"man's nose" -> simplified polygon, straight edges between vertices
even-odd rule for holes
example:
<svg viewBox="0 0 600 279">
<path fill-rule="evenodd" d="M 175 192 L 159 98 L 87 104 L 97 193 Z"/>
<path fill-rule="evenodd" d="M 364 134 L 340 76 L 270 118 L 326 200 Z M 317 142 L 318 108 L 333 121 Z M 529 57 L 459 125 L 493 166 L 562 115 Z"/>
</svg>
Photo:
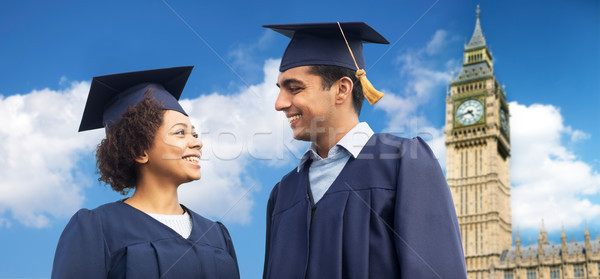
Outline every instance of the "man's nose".
<svg viewBox="0 0 600 279">
<path fill-rule="evenodd" d="M 282 92 L 281 89 L 275 103 L 275 108 L 277 111 L 281 111 L 290 107 L 291 105 L 291 99 L 290 94 L 286 94 L 285 92 Z"/>
</svg>

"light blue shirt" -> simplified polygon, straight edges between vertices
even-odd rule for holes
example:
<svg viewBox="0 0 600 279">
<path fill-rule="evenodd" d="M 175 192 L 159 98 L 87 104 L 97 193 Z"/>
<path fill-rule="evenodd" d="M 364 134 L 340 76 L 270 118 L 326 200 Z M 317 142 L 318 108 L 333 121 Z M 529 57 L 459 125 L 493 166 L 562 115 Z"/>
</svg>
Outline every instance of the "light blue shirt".
<svg viewBox="0 0 600 279">
<path fill-rule="evenodd" d="M 366 122 L 361 122 L 353 128 L 333 147 L 329 150 L 327 158 L 323 158 L 317 154 L 317 146 L 313 143 L 305 153 L 301 159 L 297 171 L 299 172 L 309 158 L 313 160 L 310 166 L 309 171 L 309 181 L 314 202 L 317 203 L 323 196 L 340 173 L 351 156 L 356 158 L 374 133 Z"/>
</svg>

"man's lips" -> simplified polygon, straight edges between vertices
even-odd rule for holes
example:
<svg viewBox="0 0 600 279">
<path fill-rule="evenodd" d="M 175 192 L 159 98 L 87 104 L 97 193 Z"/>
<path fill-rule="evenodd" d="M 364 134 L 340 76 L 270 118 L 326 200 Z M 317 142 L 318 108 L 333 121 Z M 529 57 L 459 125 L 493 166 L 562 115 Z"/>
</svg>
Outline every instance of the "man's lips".
<svg viewBox="0 0 600 279">
<path fill-rule="evenodd" d="M 288 115 L 287 118 L 289 122 L 290 123 L 291 123 L 296 120 L 302 117 L 300 114 L 295 114 L 293 115 Z"/>
</svg>

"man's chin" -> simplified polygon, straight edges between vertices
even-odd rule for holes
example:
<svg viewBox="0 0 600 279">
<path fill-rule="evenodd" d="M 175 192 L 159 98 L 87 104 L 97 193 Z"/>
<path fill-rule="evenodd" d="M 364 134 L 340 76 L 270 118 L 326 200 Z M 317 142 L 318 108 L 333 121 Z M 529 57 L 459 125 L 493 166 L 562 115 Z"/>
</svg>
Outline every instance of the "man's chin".
<svg viewBox="0 0 600 279">
<path fill-rule="evenodd" d="M 293 131 L 293 137 L 295 140 L 304 141 L 311 141 L 311 139 L 310 134 L 306 133 L 305 133 L 302 131 L 297 131 L 299 132 Z"/>
</svg>

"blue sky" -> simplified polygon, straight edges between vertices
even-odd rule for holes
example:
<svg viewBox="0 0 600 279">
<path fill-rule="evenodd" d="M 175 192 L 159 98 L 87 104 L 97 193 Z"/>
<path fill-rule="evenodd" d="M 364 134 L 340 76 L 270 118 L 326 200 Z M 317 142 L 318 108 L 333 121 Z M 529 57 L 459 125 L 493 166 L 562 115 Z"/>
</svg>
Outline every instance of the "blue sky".
<svg viewBox="0 0 600 279">
<path fill-rule="evenodd" d="M 444 99 L 451 71 L 460 71 L 463 46 L 474 30 L 476 4 L 481 4 L 481 25 L 495 62 L 496 78 L 505 85 L 511 106 L 511 168 L 513 231 L 519 230 L 523 244 L 534 243 L 543 218 L 551 240 L 557 243 L 561 225 L 577 240 L 582 240 L 586 222 L 593 236 L 600 231 L 600 88 L 600 5 L 599 1 L 385 1 L 328 3 L 324 1 L 210 1 L 155 1 L 4 1 L 0 3 L 0 123 L 0 229 L 0 278 L 49 278 L 56 240 L 72 214 L 81 207 L 91 208 L 123 197 L 96 182 L 94 148 L 102 137 L 102 131 L 76 133 L 92 76 L 155 68 L 188 65 L 195 66 L 181 100 L 205 141 L 202 180 L 181 186 L 182 203 L 214 220 L 223 218 L 234 239 L 243 278 L 259 278 L 262 272 L 265 208 L 271 187 L 296 164 L 306 145 L 292 140 L 283 115 L 274 111 L 278 60 L 289 40 L 260 26 L 264 24 L 334 21 L 365 21 L 386 37 L 392 45 L 365 45 L 365 56 L 370 82 L 387 94 L 377 106 L 364 105 L 360 120 L 369 122 L 376 132 L 389 131 L 408 137 L 420 135 L 430 143 L 445 168 L 445 152 L 443 143 Z"/>
</svg>

